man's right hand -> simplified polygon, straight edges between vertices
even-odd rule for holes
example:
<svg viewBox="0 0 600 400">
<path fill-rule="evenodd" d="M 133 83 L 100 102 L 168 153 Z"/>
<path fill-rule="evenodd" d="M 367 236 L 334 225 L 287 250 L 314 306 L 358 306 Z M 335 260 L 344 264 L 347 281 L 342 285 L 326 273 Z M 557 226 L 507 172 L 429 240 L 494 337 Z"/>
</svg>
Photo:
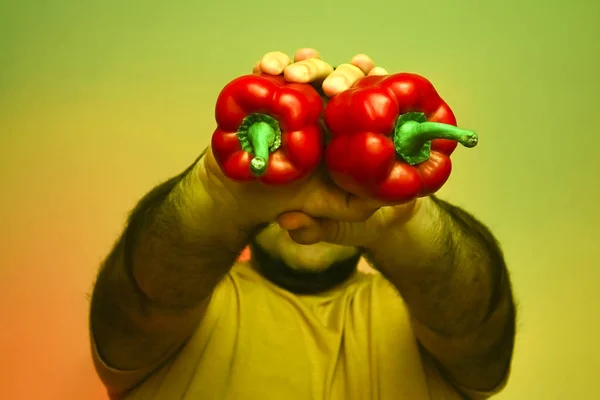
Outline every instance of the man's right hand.
<svg viewBox="0 0 600 400">
<path fill-rule="evenodd" d="M 267 223 L 275 222 L 280 215 L 292 211 L 299 211 L 315 218 L 324 218 L 342 221 L 359 222 L 368 219 L 381 204 L 353 196 L 339 189 L 329 178 L 323 164 L 311 177 L 283 186 L 273 187 L 254 182 L 240 184 L 232 181 L 223 175 L 210 149 L 208 149 L 199 172 L 202 184 L 214 203 L 226 210 L 244 227 L 252 227 Z M 270 52 L 264 55 L 254 68 L 255 73 L 263 72 L 274 75 L 283 74 L 286 80 L 290 81 L 320 84 L 326 97 L 331 97 L 353 85 L 355 81 L 367 75 L 382 75 L 388 73 L 384 69 L 375 67 L 371 59 L 363 55 L 357 55 L 349 63 L 340 65 L 335 71 L 331 65 L 321 59 L 319 53 L 313 49 L 300 49 L 295 53 L 293 61 L 285 54 L 280 52 Z"/>
<path fill-rule="evenodd" d="M 363 221 L 369 218 L 378 206 L 368 201 L 352 196 L 338 188 L 329 178 L 323 164 L 313 175 L 301 180 L 282 186 L 268 186 L 258 182 L 237 183 L 226 177 L 221 171 L 215 159 L 211 149 L 208 149 L 198 170 L 200 182 L 215 204 L 231 213 L 231 217 L 235 217 L 241 227 L 250 228 L 263 224 L 275 222 L 280 215 L 292 211 L 300 211 L 316 218 L 325 218 L 353 222 Z"/>
</svg>

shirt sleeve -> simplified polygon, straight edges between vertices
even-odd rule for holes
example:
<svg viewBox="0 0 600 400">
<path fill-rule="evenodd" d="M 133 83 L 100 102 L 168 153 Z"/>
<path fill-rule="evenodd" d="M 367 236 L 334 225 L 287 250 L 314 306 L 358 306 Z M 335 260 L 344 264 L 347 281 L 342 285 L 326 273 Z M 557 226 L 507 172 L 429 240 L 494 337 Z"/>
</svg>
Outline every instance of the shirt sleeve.
<svg viewBox="0 0 600 400">
<path fill-rule="evenodd" d="M 225 278 L 221 280 L 207 300 L 203 313 L 203 317 L 189 339 L 184 342 L 180 348 L 169 352 L 159 359 L 138 369 L 132 370 L 125 370 L 114 368 L 103 359 L 92 330 L 90 336 L 92 359 L 96 372 L 106 389 L 111 400 L 120 400 L 141 388 L 141 386 L 154 379 L 156 374 L 160 375 L 160 371 L 170 368 L 181 355 L 182 349 L 186 348 L 188 343 L 193 340 L 196 347 L 203 348 L 210 335 L 212 328 L 220 317 L 220 311 L 226 301 L 231 299 L 234 288 L 230 272 Z M 233 270 L 239 265 L 235 264 Z"/>
<path fill-rule="evenodd" d="M 506 387 L 510 373 L 510 369 L 508 369 L 499 383 L 492 389 L 487 391 L 483 391 L 465 387 L 454 382 L 450 383 L 455 387 L 462 393 L 467 396 L 468 399 L 473 400 L 484 400 L 489 398 L 499 393 Z"/>
<path fill-rule="evenodd" d="M 454 381 L 445 373 L 440 369 L 439 364 L 432 355 L 425 350 L 422 346 L 417 345 L 416 353 L 423 370 L 430 399 L 465 400 L 482 400 L 487 399 L 501 392 L 507 384 L 510 374 L 510 369 L 506 370 L 502 378 L 495 387 L 488 390 L 479 390 L 462 385 Z M 408 306 L 401 307 L 397 305 L 394 310 L 390 308 L 392 304 L 398 304 L 392 300 L 398 295 L 401 299 L 401 295 L 391 282 L 390 282 L 380 274 L 376 274 L 373 282 L 375 286 L 375 291 L 381 298 L 380 302 L 376 306 L 373 311 L 378 313 L 382 312 L 387 315 L 392 314 L 398 315 L 399 314 L 409 313 Z M 383 336 L 391 329 L 397 337 L 399 332 L 407 331 L 402 324 L 393 327 L 389 322 L 391 320 L 386 316 L 386 329 L 377 333 L 378 342 L 383 341 Z M 411 321 L 410 317 L 406 316 L 402 320 L 405 324 L 409 325 Z M 418 342 L 411 328 L 410 333 L 418 344 Z M 398 339 L 394 338 L 388 341 L 390 343 Z M 403 357 L 409 354 L 405 351 Z"/>
<path fill-rule="evenodd" d="M 473 400 L 485 400 L 501 392 L 506 386 L 508 382 L 510 374 L 510 368 L 506 370 L 505 374 L 498 384 L 493 388 L 489 390 L 479 390 L 467 387 L 459 384 L 448 377 L 440 373 L 438 366 L 433 359 L 431 355 L 423 351 L 421 355 L 423 363 L 423 367 L 426 375 L 430 392 L 431 398 L 449 398 L 453 399 L 457 396 L 462 396 L 458 398 Z"/>
<path fill-rule="evenodd" d="M 96 341 L 92 332 L 90 330 L 90 337 L 93 363 L 97 373 L 107 390 L 110 400 L 116 400 L 121 399 L 131 390 L 158 368 L 167 361 L 173 354 L 169 354 L 155 362 L 141 368 L 133 370 L 123 370 L 114 368 L 106 363 L 102 358 L 99 352 Z"/>
</svg>

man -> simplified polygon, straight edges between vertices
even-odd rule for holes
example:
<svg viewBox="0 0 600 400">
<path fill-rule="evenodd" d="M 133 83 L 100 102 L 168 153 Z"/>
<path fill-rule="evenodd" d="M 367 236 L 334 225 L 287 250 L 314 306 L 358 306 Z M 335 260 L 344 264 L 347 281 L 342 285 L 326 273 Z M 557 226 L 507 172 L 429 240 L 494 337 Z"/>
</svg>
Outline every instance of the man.
<svg viewBox="0 0 600 400">
<path fill-rule="evenodd" d="M 113 399 L 324 399 L 484 399 L 501 390 L 508 379 L 515 332 L 515 314 L 510 284 L 501 251 L 490 231 L 467 212 L 433 196 L 395 207 L 345 194 L 328 179 L 325 169 L 289 186 L 275 188 L 257 184 L 236 184 L 222 175 L 209 148 L 185 172 L 150 191 L 135 208 L 125 230 L 99 272 L 92 299 L 90 321 L 92 348 L 96 368 Z M 334 70 L 311 48 L 296 52 L 293 63 L 283 52 L 267 53 L 254 70 L 284 76 L 288 81 L 318 83 L 328 98 L 344 90 L 366 74 L 388 74 L 362 54 Z M 360 258 L 364 256 L 378 273 L 366 274 L 356 270 Z M 249 242 L 253 251 L 250 262 L 236 262 L 236 258 Z"/>
</svg>

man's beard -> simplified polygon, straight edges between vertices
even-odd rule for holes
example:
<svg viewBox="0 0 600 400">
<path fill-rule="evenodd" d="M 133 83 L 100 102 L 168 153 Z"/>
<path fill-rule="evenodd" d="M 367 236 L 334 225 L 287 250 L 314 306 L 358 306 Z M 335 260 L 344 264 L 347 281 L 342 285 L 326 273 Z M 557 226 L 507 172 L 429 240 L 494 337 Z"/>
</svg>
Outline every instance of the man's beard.
<svg viewBox="0 0 600 400">
<path fill-rule="evenodd" d="M 310 271 L 293 269 L 282 260 L 274 257 L 268 253 L 253 239 L 250 244 L 251 256 L 260 272 L 264 276 L 269 280 L 284 289 L 296 294 L 314 294 L 329 290 L 337 286 L 347 280 L 356 270 L 361 256 L 360 252 L 349 258 L 332 263 L 328 268 L 321 271 Z"/>
</svg>

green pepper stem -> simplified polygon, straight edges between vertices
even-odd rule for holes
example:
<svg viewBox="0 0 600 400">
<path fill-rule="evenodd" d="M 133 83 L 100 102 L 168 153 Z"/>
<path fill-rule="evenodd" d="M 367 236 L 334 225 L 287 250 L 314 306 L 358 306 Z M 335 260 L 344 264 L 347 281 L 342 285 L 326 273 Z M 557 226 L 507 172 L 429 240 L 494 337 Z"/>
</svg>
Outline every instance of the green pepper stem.
<svg viewBox="0 0 600 400">
<path fill-rule="evenodd" d="M 254 150 L 254 156 L 251 161 L 250 166 L 252 173 L 258 176 L 263 175 L 267 169 L 269 157 L 269 149 L 275 138 L 275 131 L 267 122 L 258 122 L 251 125 L 248 130 L 248 138 L 251 143 Z"/>
<path fill-rule="evenodd" d="M 253 157 L 250 163 L 250 170 L 254 176 L 261 176 L 266 172 L 268 165 L 270 153 L 276 151 L 281 144 L 281 132 L 279 124 L 274 118 L 265 114 L 255 113 L 247 116 L 243 121 L 237 132 L 238 139 L 243 150 L 251 154 Z"/>
<path fill-rule="evenodd" d="M 399 117 L 395 128 L 394 137 L 394 143 L 397 153 L 403 160 L 412 165 L 426 161 L 429 157 L 431 146 L 431 140 L 438 139 L 448 139 L 461 143 L 463 146 L 471 148 L 476 146 L 478 142 L 478 137 L 476 133 L 471 131 L 461 129 L 452 125 L 442 123 L 426 121 L 424 114 L 420 113 L 407 113 Z"/>
</svg>

